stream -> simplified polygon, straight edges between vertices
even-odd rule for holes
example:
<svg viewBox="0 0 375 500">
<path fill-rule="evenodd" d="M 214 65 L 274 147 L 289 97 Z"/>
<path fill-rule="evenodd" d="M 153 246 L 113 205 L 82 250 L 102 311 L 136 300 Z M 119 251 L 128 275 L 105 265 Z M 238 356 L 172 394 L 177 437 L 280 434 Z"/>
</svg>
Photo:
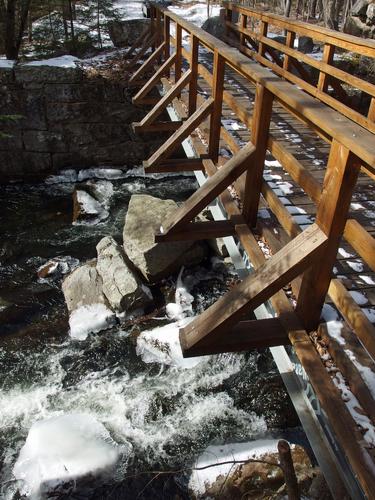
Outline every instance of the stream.
<svg viewBox="0 0 375 500">
<path fill-rule="evenodd" d="M 82 342 L 69 337 L 68 317 L 61 289 L 62 274 L 38 279 L 37 269 L 51 258 L 61 257 L 67 268 L 95 257 L 95 246 L 103 236 L 111 235 L 121 243 L 124 219 L 131 194 L 145 193 L 162 198 L 171 198 L 178 202 L 187 198 L 197 187 L 193 176 L 145 177 L 136 172 L 110 176 L 97 169 L 91 182 L 102 186 L 107 195 L 108 219 L 96 224 L 72 224 L 72 194 L 77 181 L 64 176 L 39 184 L 8 185 L 0 187 L 0 401 L 0 498 L 6 500 L 24 499 L 20 482 L 13 477 L 13 468 L 31 427 L 35 422 L 67 413 L 79 412 L 91 415 L 104 425 L 113 440 L 126 450 L 111 477 L 100 482 L 90 478 L 81 485 L 68 483 L 65 490 L 52 498 L 89 499 L 158 499 L 191 498 L 188 490 L 189 470 L 199 454 L 210 444 L 246 441 L 268 437 L 286 437 L 295 442 L 305 441 L 299 423 L 270 354 L 267 350 L 241 354 L 227 354 L 205 357 L 189 368 L 165 363 L 161 352 L 160 359 L 143 357 L 137 349 L 138 333 L 169 323 L 161 306 L 154 316 L 142 322 L 123 322 L 109 330 L 90 335 Z M 194 314 L 201 312 L 224 292 L 235 275 L 230 265 L 210 259 L 186 271 L 196 278 L 191 293 L 194 297 Z M 153 292 L 162 306 L 166 297 L 174 291 L 176 275 Z M 146 474 L 151 471 L 168 471 L 179 470 L 174 474 Z"/>
</svg>

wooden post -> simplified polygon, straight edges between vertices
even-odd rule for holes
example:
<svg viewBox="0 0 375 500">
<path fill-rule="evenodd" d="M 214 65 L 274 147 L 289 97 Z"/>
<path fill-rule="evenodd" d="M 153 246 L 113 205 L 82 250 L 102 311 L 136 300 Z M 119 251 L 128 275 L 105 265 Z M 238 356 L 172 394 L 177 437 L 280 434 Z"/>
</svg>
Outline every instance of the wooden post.
<svg viewBox="0 0 375 500">
<path fill-rule="evenodd" d="M 268 23 L 262 20 L 261 22 L 260 29 L 260 36 L 263 37 L 267 37 L 268 27 Z M 266 49 L 265 45 L 261 42 L 259 44 L 258 50 L 258 54 L 264 57 Z"/>
<path fill-rule="evenodd" d="M 190 40 L 191 50 L 190 67 L 191 73 L 191 77 L 189 89 L 189 97 L 188 112 L 190 117 L 195 111 L 197 106 L 197 98 L 198 76 L 198 63 L 199 43 L 199 39 L 195 35 L 191 34 Z"/>
<path fill-rule="evenodd" d="M 214 105 L 210 123 L 209 148 L 209 156 L 214 163 L 217 162 L 219 154 L 221 120 L 223 97 L 225 65 L 225 60 L 215 49 L 214 58 L 213 83 L 212 94 L 214 101 Z"/>
<path fill-rule="evenodd" d="M 335 46 L 327 43 L 324 47 L 322 61 L 323 62 L 327 64 L 332 64 L 335 48 Z M 320 70 L 318 83 L 317 87 L 320 91 L 325 92 L 327 92 L 329 81 L 329 76 L 325 73 L 321 71 Z"/>
<path fill-rule="evenodd" d="M 256 226 L 258 208 L 263 176 L 264 163 L 266 154 L 270 123 L 272 111 L 273 94 L 258 82 L 256 89 L 256 94 L 254 110 L 251 131 L 251 142 L 256 148 L 255 158 L 249 166 L 247 171 L 243 204 L 243 212 L 246 222 L 252 227 Z"/>
<path fill-rule="evenodd" d="M 227 24 L 227 22 L 231 23 L 232 21 L 232 10 L 228 9 L 230 8 L 225 8 L 225 36 L 229 38 L 231 32 Z"/>
<path fill-rule="evenodd" d="M 330 283 L 333 268 L 336 258 L 340 240 L 346 224 L 348 212 L 352 195 L 357 179 L 360 168 L 360 162 L 348 149 L 335 140 L 333 140 L 331 148 L 320 201 L 317 209 L 316 222 L 328 238 L 328 243 L 324 254 L 324 258 L 314 263 L 312 267 L 304 274 L 298 299 L 296 310 L 307 331 L 311 331 L 318 326 L 321 312 Z"/>
<path fill-rule="evenodd" d="M 175 83 L 181 78 L 182 58 L 182 27 L 178 24 L 176 23 L 176 50 L 175 71 Z"/>
<path fill-rule="evenodd" d="M 164 49 L 164 60 L 168 60 L 170 56 L 170 18 L 164 12 L 164 24 L 163 28 L 164 32 L 164 44 L 165 42 Z M 170 73 L 169 69 L 166 73 L 166 77 L 169 78 L 170 74 Z"/>
<path fill-rule="evenodd" d="M 243 14 L 241 14 L 241 16 L 240 25 L 242 29 L 246 29 L 247 27 L 247 15 Z M 240 35 L 240 45 L 241 47 L 245 47 L 246 45 L 246 34 L 245 36 L 242 32 Z"/>
<path fill-rule="evenodd" d="M 292 48 L 294 47 L 295 37 L 295 32 L 289 31 L 287 31 L 286 40 L 286 46 L 290 48 Z M 284 53 L 283 69 L 287 71 L 289 71 L 290 57 L 289 55 L 285 54 Z"/>
<path fill-rule="evenodd" d="M 278 451 L 280 464 L 283 472 L 288 496 L 288 500 L 300 500 L 300 496 L 298 486 L 298 484 L 295 472 L 292 458 L 289 443 L 284 440 L 279 440 L 278 445 Z"/>
</svg>

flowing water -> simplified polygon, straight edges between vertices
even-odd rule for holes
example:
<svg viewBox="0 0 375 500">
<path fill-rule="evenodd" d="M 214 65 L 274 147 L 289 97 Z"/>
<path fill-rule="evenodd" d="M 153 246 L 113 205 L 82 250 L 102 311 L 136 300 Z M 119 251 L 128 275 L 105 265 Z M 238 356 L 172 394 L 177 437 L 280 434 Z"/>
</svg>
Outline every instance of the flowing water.
<svg viewBox="0 0 375 500">
<path fill-rule="evenodd" d="M 146 472 L 189 468 L 201 450 L 210 444 L 254 439 L 264 436 L 282 436 L 298 423 L 275 367 L 266 351 L 246 354 L 229 354 L 207 357 L 190 369 L 167 365 L 160 360 L 143 361 L 136 348 L 139 331 L 166 324 L 165 320 L 151 319 L 143 323 L 123 323 L 108 331 L 89 335 L 85 341 L 72 340 L 69 335 L 68 318 L 61 291 L 61 276 L 39 279 L 36 273 L 39 266 L 53 257 L 70 257 L 67 262 L 74 263 L 95 257 L 95 246 L 102 237 L 110 234 L 120 242 L 128 202 L 132 193 L 146 193 L 163 198 L 185 199 L 196 187 L 194 178 L 186 176 L 145 179 L 138 174 L 101 184 L 114 190 L 106 202 L 111 216 L 105 221 L 95 225 L 72 225 L 72 194 L 75 183 L 60 182 L 55 184 L 13 185 L 0 187 L 0 316 L 1 320 L 0 355 L 0 498 L 9 499 L 21 498 L 12 470 L 32 424 L 46 418 L 76 411 L 91 414 L 105 426 L 116 443 L 128 445 L 128 451 L 110 479 L 101 485 L 92 480 L 89 488 L 72 485 L 57 498 L 84 499 L 119 498 L 189 498 L 187 487 L 190 471 L 155 476 Z M 223 265 L 213 268 L 210 260 L 189 271 L 197 279 L 191 292 L 195 298 L 194 311 L 198 312 L 206 307 L 225 290 L 232 276 L 232 270 Z M 160 304 L 170 288 L 172 292 L 176 276 L 165 282 L 162 290 L 152 290 Z M 164 314 L 162 308 L 158 313 L 159 318 Z"/>
</svg>

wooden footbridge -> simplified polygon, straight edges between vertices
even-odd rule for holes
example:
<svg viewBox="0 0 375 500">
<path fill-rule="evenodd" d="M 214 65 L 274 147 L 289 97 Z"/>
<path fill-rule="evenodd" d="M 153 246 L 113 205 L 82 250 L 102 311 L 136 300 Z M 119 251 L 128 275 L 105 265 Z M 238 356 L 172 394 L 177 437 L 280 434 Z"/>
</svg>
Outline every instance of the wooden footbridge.
<svg viewBox="0 0 375 500">
<path fill-rule="evenodd" d="M 128 66 L 133 72 L 128 85 L 134 89 L 133 103 L 151 107 L 141 122 L 132 124 L 137 133 L 170 132 L 168 139 L 144 164 L 145 172 L 202 171 L 207 178 L 198 190 L 164 222 L 155 239 L 160 242 L 233 236 L 251 263 L 254 271 L 179 332 L 184 355 L 189 356 L 284 345 L 295 354 L 312 386 L 337 447 L 359 487 L 351 496 L 375 498 L 375 446 L 372 426 L 375 422 L 374 386 L 370 382 L 375 379 L 375 328 L 370 314 L 375 301 L 375 258 L 374 221 L 375 151 L 375 85 L 347 71 L 335 63 L 335 54 L 375 59 L 375 42 L 358 38 L 225 2 L 226 42 L 221 41 L 164 8 L 152 4 L 150 27 L 128 51 Z M 295 40 L 306 35 L 322 46 L 322 57 L 304 54 L 294 48 Z M 225 220 L 197 221 L 197 216 L 216 199 L 225 213 Z M 334 324 L 336 335 L 321 318 L 323 304 L 336 308 L 339 320 Z M 266 301 L 272 305 L 274 317 L 256 320 L 253 311 Z M 194 157 L 186 158 L 176 153 L 187 140 L 193 149 Z M 343 488 L 337 482 L 334 497 L 344 498 Z M 166 112 L 172 109 L 177 118 L 171 122 Z M 356 294 L 369 304 L 364 309 Z M 286 36 L 274 38 L 275 31 Z M 271 256 L 261 250 L 266 247 Z"/>
</svg>

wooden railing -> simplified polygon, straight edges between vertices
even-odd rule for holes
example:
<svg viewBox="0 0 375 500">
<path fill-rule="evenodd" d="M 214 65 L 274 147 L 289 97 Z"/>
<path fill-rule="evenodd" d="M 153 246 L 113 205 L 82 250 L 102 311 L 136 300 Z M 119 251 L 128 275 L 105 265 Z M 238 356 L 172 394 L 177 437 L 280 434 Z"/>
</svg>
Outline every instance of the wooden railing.
<svg viewBox="0 0 375 500">
<path fill-rule="evenodd" d="M 162 231 L 155 236 L 156 241 L 196 240 L 231 235 L 237 238 L 257 270 L 179 332 L 184 354 L 188 356 L 292 343 L 324 409 L 333 424 L 334 431 L 363 489 L 370 496 L 375 489 L 375 479 L 367 452 L 361 445 L 361 436 L 312 343 L 308 333 L 318 327 L 327 291 L 369 353 L 375 358 L 375 328 L 356 306 L 340 280 L 330 280 L 342 234 L 370 267 L 375 270 L 375 240 L 357 221 L 348 219 L 350 201 L 359 175 L 375 176 L 375 137 L 369 127 L 364 127 L 328 106 L 323 99 L 314 98 L 289 81 L 281 78 L 237 50 L 167 10 L 153 5 L 151 30 L 129 67 L 145 55 L 147 47 L 154 47 L 154 51 L 132 75 L 129 85 L 138 88 L 133 98 L 134 104 L 155 104 L 140 123 L 133 123 L 134 130 L 141 133 L 168 130 L 174 132 L 144 164 L 146 172 L 201 170 L 209 177 L 205 184 L 162 224 Z M 323 184 L 317 181 L 306 166 L 269 131 L 273 114 L 281 109 L 322 139 L 330 148 Z M 277 159 L 285 170 L 316 205 L 316 222 L 303 232 L 262 176 L 267 149 Z M 284 232 L 286 244 L 282 249 L 278 241 L 268 241 L 275 254 L 267 261 L 256 241 L 254 230 L 265 231 L 265 226 L 258 214 L 259 202 L 267 204 Z M 235 136 L 222 126 L 223 106 L 229 107 L 238 120 L 244 123 L 250 132 L 250 141 L 242 148 Z M 236 74 L 255 94 L 254 104 L 243 105 L 225 83 L 227 74 Z M 195 222 L 196 216 L 218 196 L 228 215 L 225 221 Z M 278 316 L 269 320 L 243 320 L 245 316 L 266 300 L 270 300 Z M 191 159 L 173 158 L 173 154 L 189 136 L 198 156 Z M 294 309 L 282 288 L 292 281 L 298 304 Z M 175 122 L 159 120 L 171 103 L 180 118 Z M 223 142 L 233 154 L 226 164 L 219 151 Z M 160 98 L 151 93 L 160 83 L 165 93 Z M 202 85 L 208 87 L 210 95 L 203 98 Z M 233 198 L 233 186 L 239 202 Z"/>
<path fill-rule="evenodd" d="M 371 58 L 375 69 L 375 40 L 363 39 L 318 26 L 293 20 L 273 14 L 259 12 L 253 9 L 224 1 L 226 33 L 229 38 L 235 36 L 239 50 L 273 71 L 278 75 L 295 84 L 307 92 L 369 130 L 375 133 L 375 84 L 345 71 L 345 59 L 340 69 L 334 62 L 335 55 L 342 58 L 344 54 L 358 63 L 360 56 L 368 57 L 371 65 Z M 294 46 L 299 37 L 311 37 L 322 49 L 321 57 L 316 53 L 313 57 L 298 50 Z M 285 43 L 274 39 L 276 34 L 283 36 L 285 32 Z M 351 66 L 348 59 L 346 65 Z M 372 79 L 375 81 L 375 73 Z"/>
</svg>

